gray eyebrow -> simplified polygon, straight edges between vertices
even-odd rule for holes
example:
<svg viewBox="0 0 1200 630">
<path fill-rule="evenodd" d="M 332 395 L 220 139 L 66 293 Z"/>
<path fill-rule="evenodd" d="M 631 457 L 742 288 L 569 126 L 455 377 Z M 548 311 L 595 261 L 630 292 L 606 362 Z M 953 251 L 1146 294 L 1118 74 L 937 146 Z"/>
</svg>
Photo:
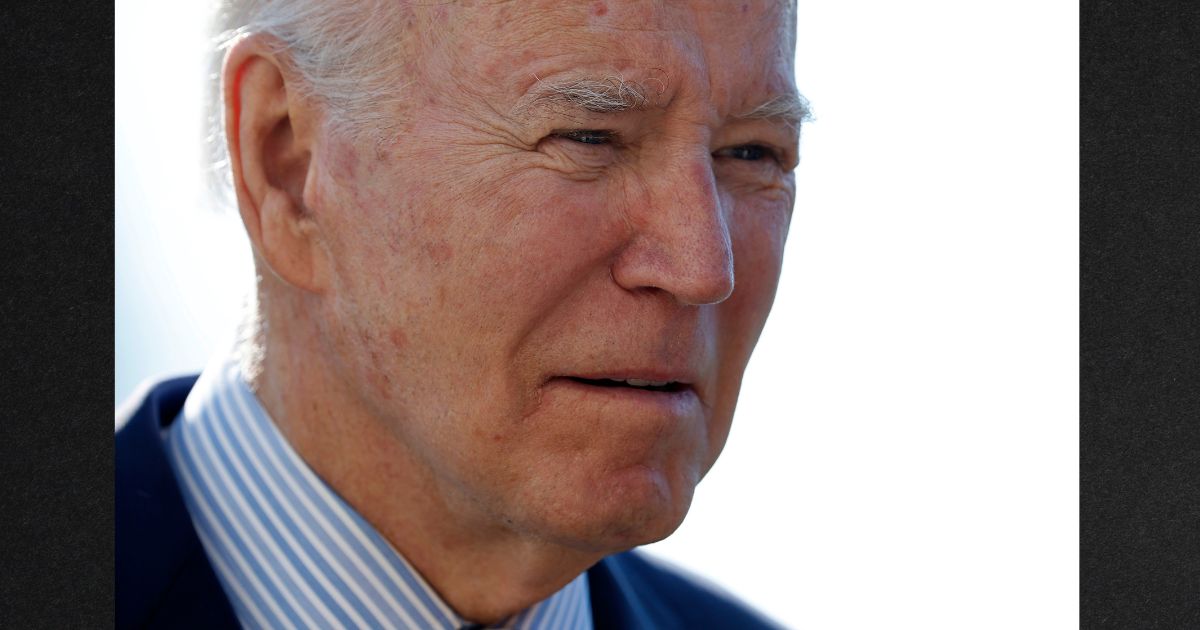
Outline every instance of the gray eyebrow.
<svg viewBox="0 0 1200 630">
<path fill-rule="evenodd" d="M 526 110 L 535 105 L 545 104 L 595 113 L 608 114 L 647 109 L 651 104 L 646 85 L 636 81 L 629 81 L 616 76 L 608 76 L 601 79 L 581 78 L 558 81 L 544 81 L 535 76 L 536 83 L 524 105 L 518 106 L 517 110 Z M 739 119 L 778 120 L 795 129 L 803 123 L 813 120 L 809 101 L 797 92 L 793 91 L 770 99 L 734 117 Z"/>
<path fill-rule="evenodd" d="M 734 117 L 741 119 L 780 120 L 794 129 L 799 128 L 802 123 L 813 120 L 810 103 L 805 97 L 796 92 L 792 92 L 774 97 L 753 108 Z"/>
<path fill-rule="evenodd" d="M 646 109 L 650 103 L 646 87 L 640 83 L 633 81 L 628 81 L 616 76 L 608 76 L 601 79 L 583 78 L 552 82 L 537 80 L 528 105 L 541 104 L 549 104 L 596 113 L 607 114 Z"/>
</svg>

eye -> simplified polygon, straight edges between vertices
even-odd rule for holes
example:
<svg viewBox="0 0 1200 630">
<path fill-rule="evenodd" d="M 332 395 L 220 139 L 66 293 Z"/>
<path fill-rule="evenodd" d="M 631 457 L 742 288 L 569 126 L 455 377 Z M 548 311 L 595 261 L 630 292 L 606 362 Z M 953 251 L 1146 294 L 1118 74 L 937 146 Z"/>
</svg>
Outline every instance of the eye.
<svg viewBox="0 0 1200 630">
<path fill-rule="evenodd" d="M 616 135 L 614 132 L 606 130 L 565 130 L 553 132 L 555 136 L 570 140 L 581 144 L 596 145 L 605 145 L 613 143 Z"/>
<path fill-rule="evenodd" d="M 752 161 L 757 161 L 765 159 L 773 159 L 777 156 L 774 151 L 766 147 L 759 145 L 742 145 L 719 150 L 714 155 L 718 157 L 729 157 L 737 160 Z"/>
</svg>

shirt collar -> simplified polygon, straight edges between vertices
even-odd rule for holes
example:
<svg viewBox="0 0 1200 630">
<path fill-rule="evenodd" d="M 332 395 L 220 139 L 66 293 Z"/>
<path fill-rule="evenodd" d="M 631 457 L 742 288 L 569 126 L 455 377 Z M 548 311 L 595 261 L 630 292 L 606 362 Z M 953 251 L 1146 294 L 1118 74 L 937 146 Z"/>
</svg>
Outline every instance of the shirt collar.
<svg viewBox="0 0 1200 630">
<path fill-rule="evenodd" d="M 199 538 L 240 621 L 247 627 L 352 627 L 459 628 L 470 625 L 449 607 L 392 545 L 307 466 L 279 431 L 242 377 L 235 361 L 220 358 L 206 369 L 189 395 L 179 419 L 168 429 L 168 452 Z M 522 630 L 546 628 L 592 628 L 587 576 L 585 572 L 555 594 L 495 626 Z"/>
</svg>

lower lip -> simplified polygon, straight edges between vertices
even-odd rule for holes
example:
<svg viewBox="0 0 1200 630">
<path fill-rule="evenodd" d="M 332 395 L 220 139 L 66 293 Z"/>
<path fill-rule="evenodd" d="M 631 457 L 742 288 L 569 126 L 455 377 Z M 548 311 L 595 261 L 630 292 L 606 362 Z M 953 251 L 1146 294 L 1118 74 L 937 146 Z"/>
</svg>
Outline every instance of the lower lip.
<svg viewBox="0 0 1200 630">
<path fill-rule="evenodd" d="M 622 386 L 608 387 L 592 385 L 561 377 L 550 380 L 544 387 L 545 393 L 549 395 L 563 394 L 582 399 L 574 402 L 582 404 L 592 401 L 602 404 L 612 413 L 625 414 L 642 412 L 675 417 L 687 417 L 697 414 L 700 410 L 700 401 L 694 389 L 686 388 L 676 391 L 658 391 Z"/>
</svg>

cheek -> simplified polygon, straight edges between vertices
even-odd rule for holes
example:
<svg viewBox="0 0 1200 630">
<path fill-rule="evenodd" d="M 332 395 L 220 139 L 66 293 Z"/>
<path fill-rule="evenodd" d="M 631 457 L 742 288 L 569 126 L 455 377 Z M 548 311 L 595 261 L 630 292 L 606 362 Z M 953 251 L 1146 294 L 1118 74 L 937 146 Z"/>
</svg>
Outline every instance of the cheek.
<svg viewBox="0 0 1200 630">
<path fill-rule="evenodd" d="M 393 200 L 410 198 L 414 195 L 379 186 L 369 171 L 367 158 L 342 146 L 331 149 L 325 163 L 310 179 L 311 185 L 305 189 L 305 203 L 319 221 L 330 268 L 330 289 L 314 301 L 320 315 L 321 336 L 342 369 L 378 401 L 404 397 L 410 387 L 400 366 L 418 334 L 410 329 L 412 316 L 417 312 L 423 275 L 413 260 L 429 260 L 444 265 L 456 255 L 450 244 L 435 242 L 415 247 L 406 240 L 417 213 Z"/>
<path fill-rule="evenodd" d="M 731 214 L 729 225 L 735 264 L 735 290 L 732 297 L 739 309 L 750 309 L 749 315 L 764 322 L 773 300 L 781 269 L 784 250 L 790 223 L 790 202 L 773 199 L 751 200 L 739 202 Z"/>
<path fill-rule="evenodd" d="M 718 415 L 732 414 L 745 367 L 761 333 L 774 300 L 780 274 L 789 218 L 788 208 L 779 204 L 762 204 L 741 206 L 731 215 L 730 226 L 735 268 L 735 289 L 729 299 L 718 306 L 717 313 L 720 344 L 718 352 L 720 365 Z"/>
<path fill-rule="evenodd" d="M 336 285 L 333 292 L 340 298 L 342 294 L 357 302 L 360 308 L 388 310 L 394 316 L 382 318 L 398 324 L 417 307 L 445 299 L 445 283 L 439 276 L 451 268 L 463 249 L 458 235 L 463 229 L 456 220 L 455 206 L 446 200 L 447 185 L 435 177 L 417 177 L 405 172 L 411 166 L 389 155 L 378 156 L 373 149 L 361 149 L 356 153 L 335 145 L 311 195 L 313 206 L 319 214 L 331 259 Z"/>
<path fill-rule="evenodd" d="M 609 209 L 599 185 L 565 181 L 545 171 L 512 169 L 453 180 L 454 167 L 423 179 L 395 177 L 407 183 L 405 190 L 386 189 L 370 178 L 353 186 L 341 183 L 318 189 L 321 205 L 329 219 L 336 278 L 326 318 L 360 381 L 371 386 L 375 400 L 394 406 L 451 404 L 459 417 L 518 418 L 528 405 L 530 368 L 515 363 L 529 334 L 553 316 L 603 263 L 624 228 L 619 214 Z M 336 326 L 351 326 L 351 331 L 333 330 Z"/>
<path fill-rule="evenodd" d="M 548 315 L 584 285 L 583 279 L 601 268 L 624 228 L 619 216 L 608 207 L 598 184 L 565 181 L 548 173 L 532 170 L 512 175 L 472 197 L 466 205 L 477 218 L 470 232 L 470 242 L 456 248 L 463 252 L 456 259 L 455 281 L 457 290 L 479 307 L 474 309 L 489 321 L 489 330 L 504 330 L 515 335 Z"/>
</svg>

